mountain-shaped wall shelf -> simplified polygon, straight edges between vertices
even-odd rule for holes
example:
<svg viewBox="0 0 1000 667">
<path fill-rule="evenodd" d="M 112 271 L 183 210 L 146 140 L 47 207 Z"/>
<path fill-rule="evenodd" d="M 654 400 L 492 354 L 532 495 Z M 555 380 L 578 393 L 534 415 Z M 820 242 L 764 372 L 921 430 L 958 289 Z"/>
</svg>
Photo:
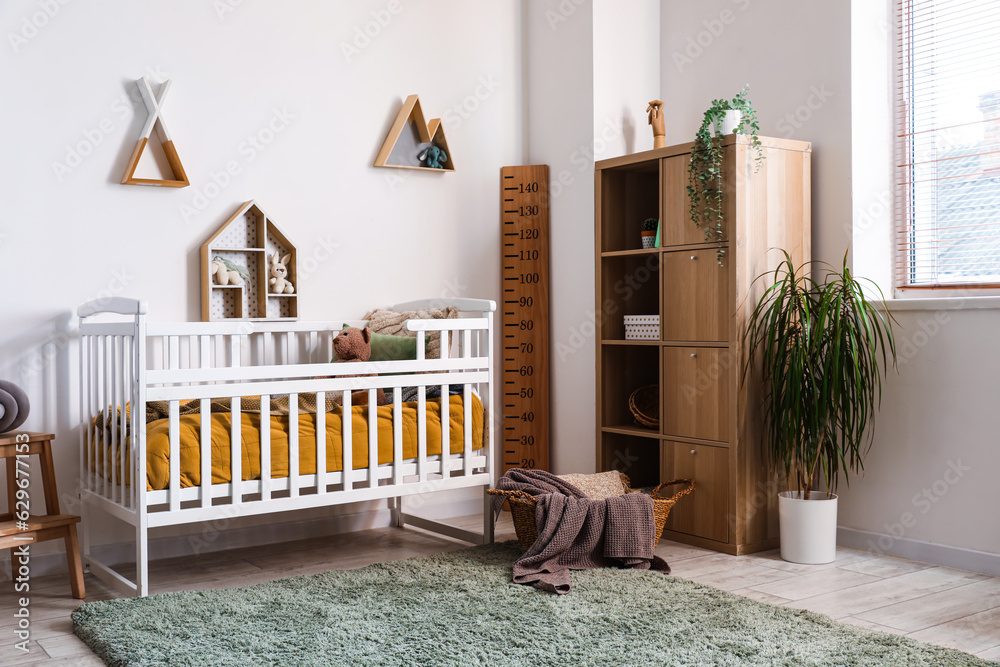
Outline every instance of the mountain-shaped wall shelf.
<svg viewBox="0 0 1000 667">
<path fill-rule="evenodd" d="M 435 118 L 426 123 L 417 94 L 410 95 L 405 100 L 374 162 L 374 166 L 380 167 L 421 170 L 433 172 L 455 172 L 454 165 L 440 118 Z M 447 156 L 442 162 L 443 168 L 434 168 L 423 165 L 416 156 L 430 145 L 438 146 Z"/>
<path fill-rule="evenodd" d="M 159 100 L 154 94 L 146 76 L 136 82 L 139 91 L 149 115 L 127 165 L 121 183 L 129 185 L 141 185 L 165 187 L 185 187 L 190 184 L 168 131 L 163 121 L 162 108 L 171 84 L 171 80 L 166 80 L 161 86 Z M 155 127 L 164 154 L 173 173 L 173 180 L 137 178 L 133 175 L 154 128 Z"/>
</svg>

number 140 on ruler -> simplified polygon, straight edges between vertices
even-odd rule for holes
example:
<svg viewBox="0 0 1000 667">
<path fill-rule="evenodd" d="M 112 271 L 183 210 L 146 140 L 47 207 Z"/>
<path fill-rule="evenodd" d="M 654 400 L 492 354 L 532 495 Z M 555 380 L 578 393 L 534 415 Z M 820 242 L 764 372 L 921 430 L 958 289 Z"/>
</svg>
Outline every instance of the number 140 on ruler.
<svg viewBox="0 0 1000 667">
<path fill-rule="evenodd" d="M 504 471 L 514 468 L 549 469 L 549 242 L 548 167 L 544 165 L 503 167 L 501 171 L 501 245 L 502 289 L 501 310 L 503 411 L 502 444 Z"/>
</svg>

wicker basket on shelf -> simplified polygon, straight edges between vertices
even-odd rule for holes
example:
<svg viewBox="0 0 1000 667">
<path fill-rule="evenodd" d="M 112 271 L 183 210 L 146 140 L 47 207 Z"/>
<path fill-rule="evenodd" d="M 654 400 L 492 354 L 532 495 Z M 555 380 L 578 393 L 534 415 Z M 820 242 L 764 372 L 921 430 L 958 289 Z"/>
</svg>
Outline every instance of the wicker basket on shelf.
<svg viewBox="0 0 1000 667">
<path fill-rule="evenodd" d="M 524 491 L 506 491 L 498 489 L 488 489 L 489 494 L 503 497 L 509 502 L 517 539 L 524 548 L 529 548 L 537 539 L 536 511 L 537 499 Z M 675 479 L 661 484 L 654 488 L 650 495 L 653 501 L 654 518 L 656 530 L 654 546 L 658 543 L 670 511 L 679 499 L 693 491 L 697 485 L 691 479 Z M 684 488 L 669 498 L 659 495 L 663 488 L 677 484 L 686 484 Z M 635 492 L 630 486 L 630 479 L 624 474 L 620 472 L 626 493 Z"/>
<path fill-rule="evenodd" d="M 634 390 L 628 400 L 630 410 L 637 424 L 650 428 L 659 428 L 660 416 L 659 385 L 647 385 Z"/>
</svg>

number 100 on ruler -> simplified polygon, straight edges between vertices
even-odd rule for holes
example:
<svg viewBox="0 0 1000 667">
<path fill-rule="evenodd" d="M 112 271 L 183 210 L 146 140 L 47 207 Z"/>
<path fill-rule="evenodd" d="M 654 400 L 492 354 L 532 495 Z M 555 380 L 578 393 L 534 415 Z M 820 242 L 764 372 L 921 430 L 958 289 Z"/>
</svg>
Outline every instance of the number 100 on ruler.
<svg viewBox="0 0 1000 667">
<path fill-rule="evenodd" d="M 502 167 L 501 174 L 502 359 L 503 451 L 504 472 L 514 467 L 549 470 L 549 246 L 548 169 L 545 165 Z"/>
</svg>

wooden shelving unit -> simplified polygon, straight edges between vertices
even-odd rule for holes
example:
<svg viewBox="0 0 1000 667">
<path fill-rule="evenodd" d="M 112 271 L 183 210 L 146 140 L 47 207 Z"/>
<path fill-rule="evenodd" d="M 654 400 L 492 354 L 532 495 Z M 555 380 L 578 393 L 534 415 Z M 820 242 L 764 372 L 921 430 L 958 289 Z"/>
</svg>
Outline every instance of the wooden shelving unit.
<svg viewBox="0 0 1000 667">
<path fill-rule="evenodd" d="M 261 321 L 266 320 L 298 320 L 298 286 L 296 265 L 297 261 L 295 246 L 255 201 L 251 200 L 243 204 L 201 245 L 202 301 L 202 321 L 239 320 Z M 288 279 L 297 289 L 293 294 L 275 294 L 268 291 L 268 258 L 275 253 L 291 256 L 287 265 Z M 210 266 L 216 255 L 246 267 L 251 279 L 240 285 L 218 285 L 210 274 Z"/>
<path fill-rule="evenodd" d="M 595 163 L 595 256 L 597 320 L 596 377 L 596 462 L 599 470 L 618 469 L 630 476 L 634 486 L 648 486 L 670 478 L 695 478 L 698 489 L 672 510 L 663 537 L 736 555 L 778 546 L 777 490 L 761 449 L 760 389 L 755 379 L 742 380 L 744 357 L 742 339 L 747 311 L 756 301 L 765 285 L 753 279 L 775 266 L 781 256 L 770 248 L 785 248 L 797 264 L 810 258 L 810 143 L 762 137 L 766 160 L 755 174 L 751 149 L 744 138 L 731 135 L 724 140 L 725 236 L 721 244 L 705 243 L 703 232 L 690 221 L 685 188 L 692 144 L 682 144 Z M 635 423 L 627 403 L 633 390 L 650 383 L 660 386 L 660 428 L 646 428 Z M 660 315 L 661 335 L 656 341 L 625 341 L 623 315 Z M 641 226 L 647 217 L 661 220 L 661 248 L 641 249 Z M 720 246 L 727 250 L 721 267 L 715 256 Z"/>
</svg>

